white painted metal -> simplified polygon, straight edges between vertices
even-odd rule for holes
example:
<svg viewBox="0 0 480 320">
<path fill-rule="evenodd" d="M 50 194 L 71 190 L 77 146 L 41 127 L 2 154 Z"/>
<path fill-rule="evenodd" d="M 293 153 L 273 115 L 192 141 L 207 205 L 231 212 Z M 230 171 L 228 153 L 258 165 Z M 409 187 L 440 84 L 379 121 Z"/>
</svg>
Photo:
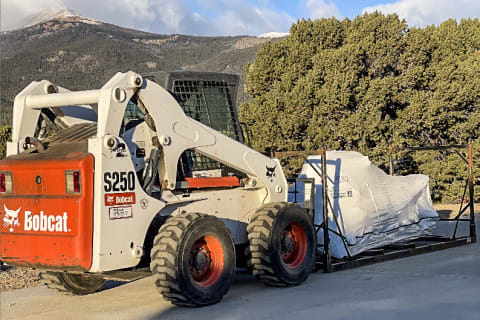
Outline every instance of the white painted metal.
<svg viewBox="0 0 480 320">
<path fill-rule="evenodd" d="M 89 90 L 87 91 L 68 92 L 36 95 L 30 95 L 25 98 L 25 103 L 26 107 L 33 109 L 40 109 L 50 107 L 75 106 L 77 105 L 98 103 L 100 92 L 100 90 Z"/>
<path fill-rule="evenodd" d="M 13 110 L 12 133 L 12 142 L 7 144 L 7 156 L 17 154 L 26 137 L 35 135 L 34 134 L 40 112 L 39 110 L 27 108 L 25 103 L 26 97 L 31 95 L 48 94 L 47 91 L 48 86 L 52 84 L 49 81 L 44 80 L 37 82 L 33 82 L 23 90 L 15 97 Z"/>
<path fill-rule="evenodd" d="M 102 137 L 108 134 L 113 135 L 118 135 L 121 127 L 127 103 L 138 88 L 142 86 L 142 83 L 136 84 L 134 83 L 135 79 L 142 79 L 139 75 L 133 72 L 129 72 L 125 73 L 118 73 L 113 77 L 102 87 L 98 103 L 98 110 L 97 137 Z M 121 97 L 121 99 L 117 99 L 117 97 Z"/>
<path fill-rule="evenodd" d="M 142 79 L 139 75 L 133 72 L 118 73 L 113 77 L 99 90 L 95 90 L 72 92 L 62 88 L 60 93 L 49 93 L 48 90 L 53 84 L 47 80 L 38 81 L 34 81 L 17 95 L 14 102 L 13 122 L 12 131 L 12 142 L 7 144 L 7 155 L 12 155 L 17 154 L 21 149 L 26 137 L 34 135 L 40 113 L 39 109 L 48 107 L 77 108 L 81 105 L 85 105 L 98 103 L 98 136 L 101 137 L 107 134 L 111 134 L 118 135 L 121 125 L 126 105 L 128 101 L 137 89 L 142 83 L 134 83 L 138 79 Z M 119 95 L 123 99 L 117 99 Z M 86 121 L 92 121 L 89 119 L 83 119 Z M 74 112 L 71 116 L 75 116 Z"/>
<path fill-rule="evenodd" d="M 153 148 L 152 140 L 156 133 L 151 130 L 145 122 L 143 122 L 138 125 L 132 128 L 124 133 L 123 138 L 127 145 L 131 155 L 136 171 L 142 170 L 145 166 L 146 161 L 149 156 L 151 151 Z M 138 158 L 136 157 L 137 149 L 145 149 L 145 157 Z"/>
<path fill-rule="evenodd" d="M 97 122 L 97 114 L 90 104 L 80 104 L 78 105 L 70 106 L 66 107 L 50 108 L 58 117 L 60 117 L 62 122 L 69 126 L 82 123 L 90 123 Z M 62 87 L 57 86 L 58 93 L 71 92 L 71 91 Z M 56 112 L 59 108 L 60 112 Z"/>
<path fill-rule="evenodd" d="M 148 228 L 155 215 L 164 209 L 166 205 L 164 201 L 151 197 L 144 192 L 137 177 L 135 183 L 136 187 L 135 192 L 136 204 L 126 206 L 132 206 L 132 218 L 110 220 L 109 215 L 110 206 L 105 206 L 104 173 L 116 171 L 134 171 L 134 166 L 130 156 L 117 157 L 117 152 L 111 150 L 105 146 L 105 140 L 109 137 L 97 137 L 89 140 L 89 152 L 95 155 L 95 168 L 94 183 L 96 191 L 94 195 L 93 256 L 91 272 L 107 271 L 135 266 L 141 260 L 135 254 L 134 249 L 138 246 L 143 247 L 145 236 Z M 141 204 L 145 200 L 149 203 L 144 210 Z M 119 138 L 120 143 L 124 143 L 123 139 Z"/>
</svg>

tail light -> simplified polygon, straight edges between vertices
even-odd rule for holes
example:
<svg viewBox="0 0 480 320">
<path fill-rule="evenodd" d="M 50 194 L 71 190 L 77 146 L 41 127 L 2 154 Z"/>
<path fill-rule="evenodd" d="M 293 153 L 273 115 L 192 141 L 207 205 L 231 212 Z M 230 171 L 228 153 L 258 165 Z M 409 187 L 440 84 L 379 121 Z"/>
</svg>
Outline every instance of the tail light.
<svg viewBox="0 0 480 320">
<path fill-rule="evenodd" d="M 81 193 L 81 178 L 80 171 L 75 171 L 71 170 L 73 171 L 66 171 L 65 173 L 66 189 L 66 193 L 69 194 L 76 194 Z"/>
<path fill-rule="evenodd" d="M 0 171 L 0 193 L 12 193 L 13 189 L 12 177 L 12 173 L 9 171 Z"/>
</svg>

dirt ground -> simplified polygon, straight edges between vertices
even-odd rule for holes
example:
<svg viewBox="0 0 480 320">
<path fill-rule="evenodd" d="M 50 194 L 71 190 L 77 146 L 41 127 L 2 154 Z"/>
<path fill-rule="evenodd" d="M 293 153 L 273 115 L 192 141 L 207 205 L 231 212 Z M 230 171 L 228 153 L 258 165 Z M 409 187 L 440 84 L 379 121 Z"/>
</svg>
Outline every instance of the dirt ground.
<svg viewBox="0 0 480 320">
<path fill-rule="evenodd" d="M 434 204 L 435 211 L 436 210 L 439 214 L 441 219 L 442 218 L 454 218 L 459 212 L 460 208 L 460 204 Z M 475 212 L 478 212 L 478 208 L 480 208 L 480 204 L 476 203 L 474 204 Z M 467 215 L 469 214 L 469 210 L 467 209 L 464 213 L 463 215 Z"/>
</svg>

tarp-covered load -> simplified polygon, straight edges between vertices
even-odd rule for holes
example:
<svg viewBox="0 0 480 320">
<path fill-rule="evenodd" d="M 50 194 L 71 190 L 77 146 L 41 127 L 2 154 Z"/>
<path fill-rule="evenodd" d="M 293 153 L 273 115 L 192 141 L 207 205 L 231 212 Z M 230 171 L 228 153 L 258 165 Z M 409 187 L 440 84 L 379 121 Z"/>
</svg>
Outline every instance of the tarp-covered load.
<svg viewBox="0 0 480 320">
<path fill-rule="evenodd" d="M 431 235 L 433 227 L 438 219 L 438 215 L 434 208 L 430 197 L 428 176 L 419 174 L 404 176 L 390 176 L 371 163 L 368 158 L 357 152 L 329 151 L 326 156 L 328 183 L 327 181 L 328 193 L 338 226 L 329 208 L 329 228 L 336 231 L 340 231 L 345 237 L 346 247 L 342 238 L 330 231 L 330 247 L 332 256 L 338 258 L 348 256 L 347 251 L 352 256 L 371 249 L 380 247 L 400 241 L 414 239 L 424 236 Z M 323 204 L 321 178 L 308 163 L 304 163 L 299 177 L 306 178 L 315 178 L 315 224 L 320 225 L 323 221 L 322 210 Z M 310 156 L 307 160 L 321 173 L 321 156 Z M 321 228 L 317 235 L 319 244 L 323 244 L 323 234 Z M 303 191 L 303 184 L 298 183 L 297 190 Z M 297 201 L 303 201 L 297 194 Z M 289 200 L 293 201 L 292 194 Z"/>
</svg>

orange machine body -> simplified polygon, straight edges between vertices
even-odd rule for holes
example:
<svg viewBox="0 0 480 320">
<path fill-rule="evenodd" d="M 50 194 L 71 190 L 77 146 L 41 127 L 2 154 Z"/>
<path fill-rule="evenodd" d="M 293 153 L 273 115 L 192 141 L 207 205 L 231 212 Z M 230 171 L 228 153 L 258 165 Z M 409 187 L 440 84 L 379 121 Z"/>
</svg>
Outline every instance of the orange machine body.
<svg viewBox="0 0 480 320">
<path fill-rule="evenodd" d="M 12 172 L 13 192 L 9 194 L 0 193 L 0 260 L 10 265 L 74 271 L 89 271 L 92 262 L 93 214 L 93 192 L 94 158 L 92 154 L 81 152 L 74 152 L 54 159 L 44 158 L 12 158 L 0 161 L 0 171 L 7 171 Z M 67 193 L 66 186 L 66 171 L 80 171 L 80 183 L 81 187 L 79 193 Z"/>
</svg>

